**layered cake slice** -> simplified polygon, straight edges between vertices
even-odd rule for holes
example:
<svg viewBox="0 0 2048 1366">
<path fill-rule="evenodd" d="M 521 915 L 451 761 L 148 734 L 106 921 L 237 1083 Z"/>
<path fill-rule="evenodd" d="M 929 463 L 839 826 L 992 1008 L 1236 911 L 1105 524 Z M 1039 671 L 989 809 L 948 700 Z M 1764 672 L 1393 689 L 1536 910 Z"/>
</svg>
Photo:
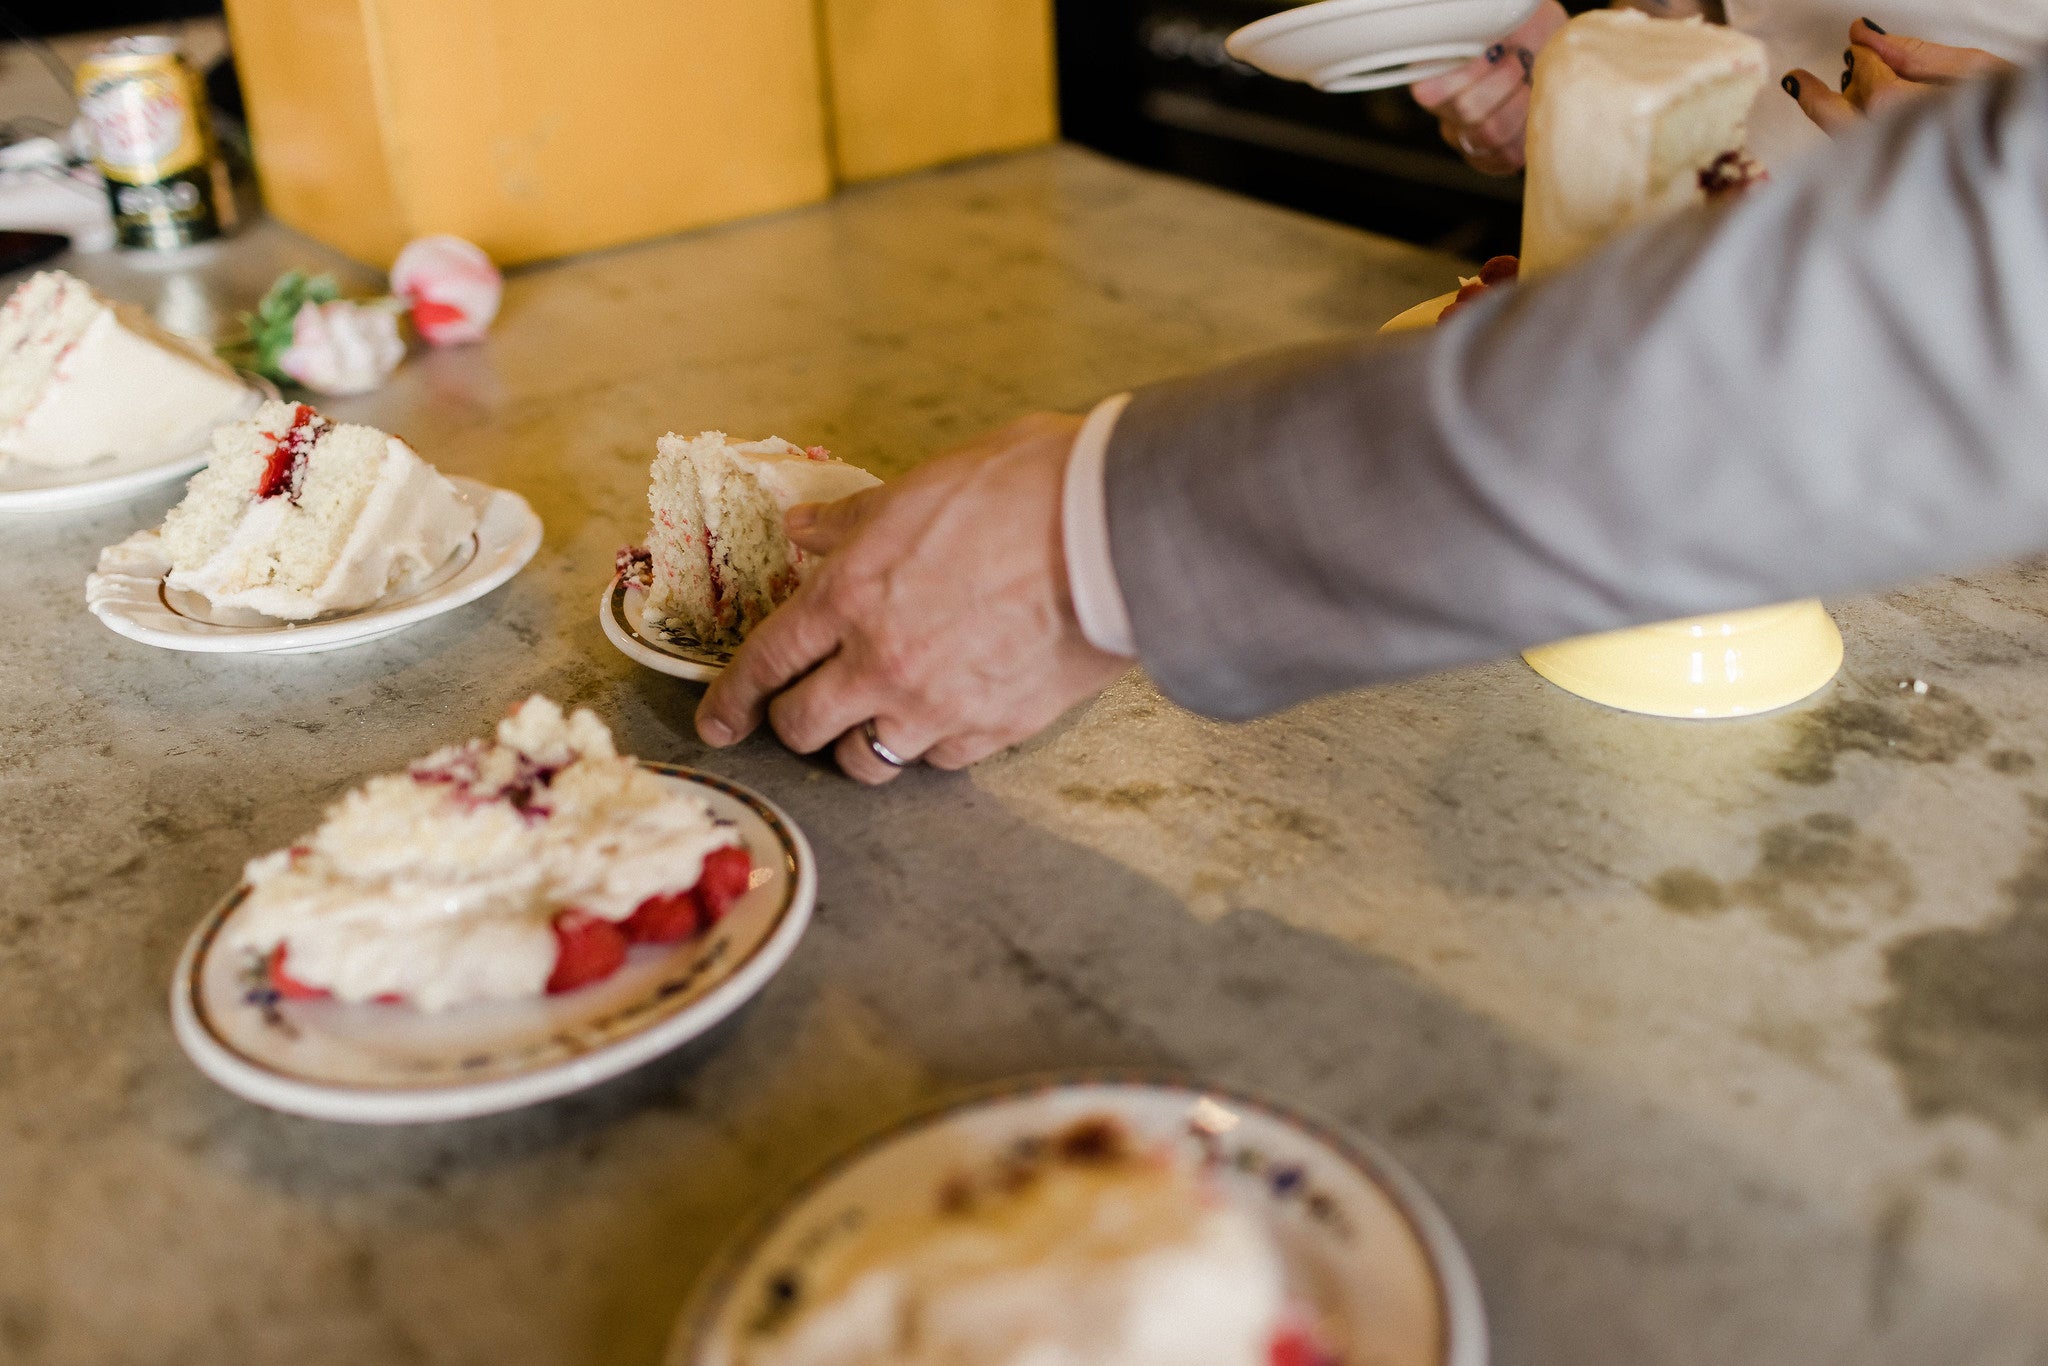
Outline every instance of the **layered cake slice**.
<svg viewBox="0 0 2048 1366">
<path fill-rule="evenodd" d="M 1224 1197 L 1202 1173 L 1165 1151 L 1143 1151 L 1116 1118 L 1099 1115 L 1023 1143 L 979 1169 L 958 1171 L 940 1185 L 928 1210 L 874 1212 L 859 1237 L 806 1265 L 790 1296 L 764 1307 L 739 1355 L 740 1366 L 1013 1366 L 1039 1362 L 1076 1366 L 1252 1366 L 1322 1359 L 1288 1322 L 1282 1264 L 1270 1231 Z"/>
<path fill-rule="evenodd" d="M 252 418 L 221 427 L 214 433 L 212 461 L 189 482 L 186 496 L 167 516 L 160 536 L 171 567 L 168 586 L 201 594 L 217 607 L 241 607 L 291 621 L 370 604 L 423 578 L 439 568 L 476 528 L 476 514 L 451 483 L 397 438 L 367 426 L 333 423 L 305 404 L 265 403 Z"/>
<path fill-rule="evenodd" d="M 249 863 L 247 898 L 227 923 L 226 943 L 260 961 L 272 988 L 285 997 L 331 996 L 343 1002 L 403 1002 L 426 1011 L 575 990 L 612 974 L 635 943 L 676 943 L 707 932 L 748 889 L 752 864 L 736 827 L 716 817 L 703 800 L 617 753 L 609 730 L 588 710 L 569 714 L 537 695 L 499 724 L 495 738 L 442 749 L 399 774 L 377 777 L 330 808 L 321 827 L 299 843 Z"/>
<path fill-rule="evenodd" d="M 138 310 L 108 301 L 65 272 L 39 272 L 16 288 L 0 310 L 0 465 L 11 459 L 44 467 L 77 467 L 112 456 L 178 455 L 201 448 L 214 425 L 247 412 L 253 395 L 229 368 L 197 346 L 156 326 Z"/>
<path fill-rule="evenodd" d="M 1542 50 L 1535 67 L 1527 139 L 1527 177 L 1521 269 L 1527 275 L 1558 269 L 1627 227 L 1705 201 L 1708 191 L 1748 177 L 1739 165 L 1747 115 L 1767 74 L 1765 47 L 1750 35 L 1695 19 L 1654 19 L 1634 10 L 1599 10 L 1576 17 Z"/>
<path fill-rule="evenodd" d="M 805 573 L 806 556 L 783 534 L 782 513 L 796 504 L 835 501 L 881 483 L 871 473 L 832 458 L 823 448 L 801 448 L 778 438 L 735 444 L 721 432 L 705 432 L 689 440 L 672 433 L 659 440 L 649 497 L 653 518 L 647 546 L 653 567 L 642 618 L 655 629 L 684 634 L 706 645 L 735 644 L 795 590 Z"/>
</svg>

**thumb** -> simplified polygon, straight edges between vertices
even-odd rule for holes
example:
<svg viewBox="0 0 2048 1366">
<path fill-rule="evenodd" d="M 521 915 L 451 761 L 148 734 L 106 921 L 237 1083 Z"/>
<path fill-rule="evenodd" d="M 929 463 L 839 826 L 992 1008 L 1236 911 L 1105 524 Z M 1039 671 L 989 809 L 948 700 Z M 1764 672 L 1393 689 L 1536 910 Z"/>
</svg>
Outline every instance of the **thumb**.
<svg viewBox="0 0 2048 1366">
<path fill-rule="evenodd" d="M 784 514 L 784 530 L 789 539 L 802 550 L 819 555 L 829 555 L 860 529 L 874 514 L 874 496 L 881 490 L 869 489 L 831 503 L 798 504 Z"/>
</svg>

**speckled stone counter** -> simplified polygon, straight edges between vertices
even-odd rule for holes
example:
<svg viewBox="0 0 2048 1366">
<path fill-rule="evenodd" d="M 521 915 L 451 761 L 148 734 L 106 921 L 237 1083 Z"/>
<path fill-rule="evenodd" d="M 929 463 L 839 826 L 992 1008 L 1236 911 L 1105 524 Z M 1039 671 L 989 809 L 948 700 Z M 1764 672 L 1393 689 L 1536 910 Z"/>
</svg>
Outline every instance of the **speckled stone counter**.
<svg viewBox="0 0 2048 1366">
<path fill-rule="evenodd" d="M 1026 408 L 1061 405 L 1276 344 L 1362 330 L 1447 284 L 1451 261 L 1061 149 L 873 186 L 816 209 L 520 273 L 488 345 L 414 358 L 379 395 L 329 407 L 400 431 L 444 469 L 520 490 L 548 524 L 539 559 L 492 597 L 382 642 L 305 658 L 178 656 L 122 641 L 85 613 L 81 586 L 99 548 L 162 516 L 172 488 L 88 513 L 0 521 L 8 635 L 0 681 L 0 1361 L 31 1363 L 653 1363 L 695 1272 L 746 1216 L 844 1144 L 958 1087 L 1047 1068 L 1158 1067 L 1252 1088 L 1381 1141 L 1434 1188 L 1473 1250 L 1507 1366 L 2041 1361 L 2048 1330 L 2048 578 L 2020 568 L 1839 605 L 1849 664 L 1830 691 L 1793 712 L 1740 723 L 1657 723 L 1580 704 L 1510 662 L 1223 727 L 1180 712 L 1135 675 L 1034 743 L 958 776 L 921 772 L 871 793 L 764 740 L 710 754 L 688 728 L 698 689 L 636 668 L 605 643 L 594 614 L 614 548 L 643 528 L 645 471 L 659 432 L 710 426 L 822 443 L 886 476 Z M 350 783 L 471 733 L 534 690 L 599 710 L 633 752 L 725 773 L 781 801 L 815 841 L 823 878 L 819 921 L 779 979 L 712 1036 L 599 1091 L 522 1113 L 442 1127 L 367 1131 L 286 1118 L 242 1104 L 191 1069 L 170 1036 L 166 984 L 181 941 L 251 855 L 290 840 Z M 278 268 L 329 263 L 312 244 L 265 224 L 184 273 L 146 274 L 106 257 L 79 267 L 110 291 L 160 309 L 244 308 Z"/>
</svg>

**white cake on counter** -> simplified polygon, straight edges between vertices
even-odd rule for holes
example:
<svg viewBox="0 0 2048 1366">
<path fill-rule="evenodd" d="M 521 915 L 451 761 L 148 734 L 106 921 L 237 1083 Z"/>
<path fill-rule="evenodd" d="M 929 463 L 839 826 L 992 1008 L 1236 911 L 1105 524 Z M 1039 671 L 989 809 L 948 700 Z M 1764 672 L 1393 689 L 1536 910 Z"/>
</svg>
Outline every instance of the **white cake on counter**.
<svg viewBox="0 0 2048 1366">
<path fill-rule="evenodd" d="M 800 503 L 833 502 L 881 483 L 864 470 L 832 458 L 823 448 L 802 448 L 779 438 L 734 444 L 721 432 L 705 432 L 689 440 L 672 433 L 660 438 L 649 497 L 653 518 L 648 544 L 654 570 L 642 616 L 651 628 L 686 633 L 706 644 L 735 643 L 796 589 L 805 572 L 806 556 L 783 534 L 782 517 L 787 509 Z"/>
<path fill-rule="evenodd" d="M 837 1257 L 805 1269 L 800 1299 L 783 1322 L 741 1347 L 738 1366 L 1251 1366 L 1269 1366 L 1285 1308 L 1283 1270 L 1272 1236 L 1250 1214 L 1229 1204 L 1202 1174 L 1165 1152 L 1138 1152 L 1116 1120 L 1088 1118 L 1038 1142 L 1031 1157 L 1003 1156 L 981 1173 L 959 1173 L 943 1184 L 929 1213 L 885 1222 Z"/>
<path fill-rule="evenodd" d="M 253 860 L 245 871 L 250 893 L 226 925 L 228 945 L 264 957 L 273 981 L 287 996 L 328 995 L 349 1004 L 397 999 L 431 1012 L 478 1001 L 526 998 L 598 981 L 623 962 L 627 942 L 671 942 L 708 928 L 747 887 L 748 861 L 737 828 L 717 818 L 704 801 L 617 753 L 609 730 L 588 710 L 569 715 L 545 697 L 533 697 L 498 725 L 495 738 L 442 749 L 402 773 L 375 778 L 330 808 L 322 825 L 299 844 Z"/>
<path fill-rule="evenodd" d="M 253 395 L 233 371 L 196 345 L 158 328 L 137 310 L 108 301 L 63 271 L 39 272 L 16 288 L 0 310 L 0 465 L 12 460 L 44 467 L 77 468 L 108 457 L 176 455 L 201 449 L 214 426 L 248 411 Z"/>
<path fill-rule="evenodd" d="M 1706 200 L 1701 176 L 1744 145 L 1746 116 L 1767 75 L 1765 46 L 1747 34 L 1696 19 L 1654 19 L 1634 10 L 1601 10 L 1578 16 L 1544 47 L 1535 67 L 1527 139 L 1527 172 L 1521 266 L 1525 278 L 1560 268 L 1624 229 Z"/>
<path fill-rule="evenodd" d="M 367 426 L 331 423 L 306 404 L 265 403 L 253 417 L 216 430 L 211 463 L 190 481 L 186 496 L 167 516 L 160 536 L 171 566 L 169 587 L 201 594 L 217 607 L 245 608 L 287 620 L 306 620 L 328 612 L 366 606 L 431 574 L 474 532 L 477 515 L 450 482 L 397 438 Z"/>
</svg>

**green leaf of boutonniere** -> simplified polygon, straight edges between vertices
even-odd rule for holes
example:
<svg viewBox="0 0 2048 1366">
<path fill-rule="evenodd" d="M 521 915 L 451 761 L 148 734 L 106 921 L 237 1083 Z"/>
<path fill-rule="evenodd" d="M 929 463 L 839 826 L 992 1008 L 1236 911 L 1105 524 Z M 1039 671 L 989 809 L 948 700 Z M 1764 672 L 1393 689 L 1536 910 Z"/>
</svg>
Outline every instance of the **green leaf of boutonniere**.
<svg viewBox="0 0 2048 1366">
<path fill-rule="evenodd" d="M 291 379 L 277 367 L 278 359 L 292 343 L 294 321 L 302 306 L 331 302 L 339 297 L 339 288 L 333 276 L 293 270 L 279 276 L 253 312 L 240 314 L 243 335 L 224 345 L 220 351 L 229 362 L 280 383 Z"/>
</svg>

